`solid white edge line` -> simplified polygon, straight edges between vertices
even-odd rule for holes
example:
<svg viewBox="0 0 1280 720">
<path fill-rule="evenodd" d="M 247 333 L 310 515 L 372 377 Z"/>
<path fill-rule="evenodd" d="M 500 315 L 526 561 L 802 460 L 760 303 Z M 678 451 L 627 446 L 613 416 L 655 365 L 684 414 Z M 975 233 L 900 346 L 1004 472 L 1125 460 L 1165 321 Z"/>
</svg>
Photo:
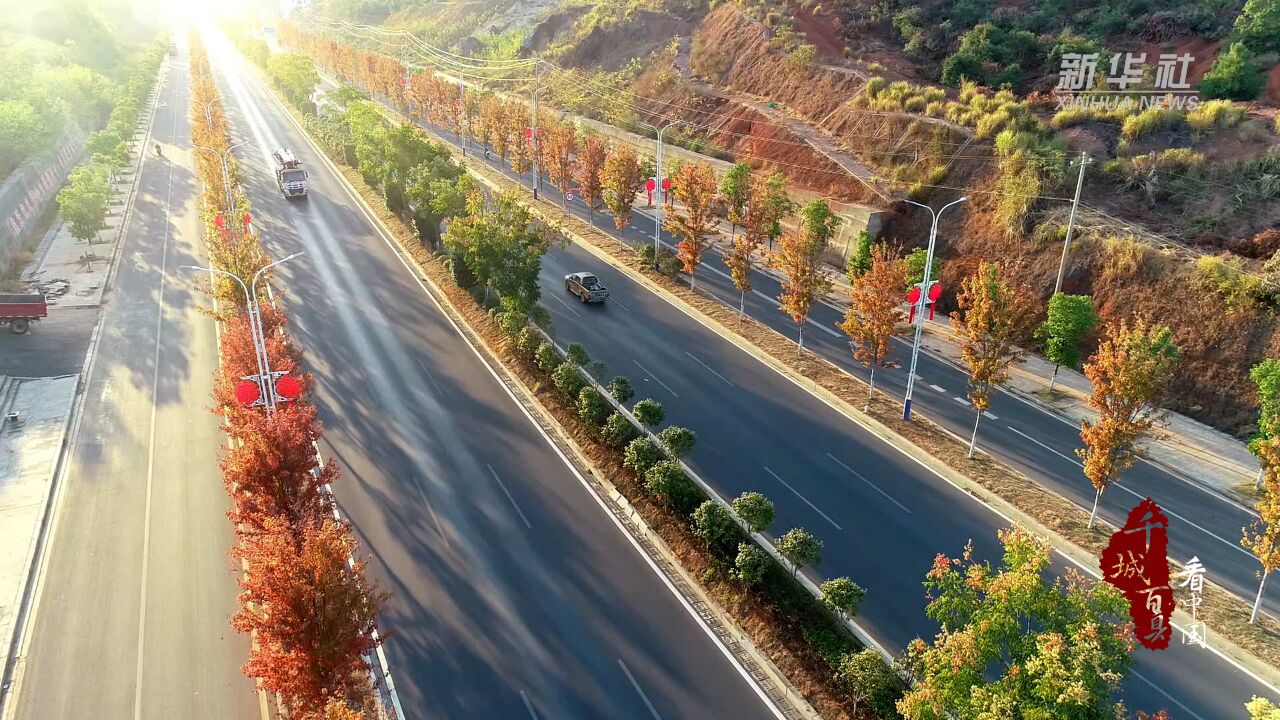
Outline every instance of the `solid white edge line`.
<svg viewBox="0 0 1280 720">
<path fill-rule="evenodd" d="M 267 92 L 273 102 L 279 106 L 289 121 L 302 135 L 323 163 L 335 177 L 339 185 L 353 201 L 377 233 L 425 294 L 433 303 L 502 389 L 594 500 L 655 574 L 763 702 L 779 720 L 785 720 L 785 716 L 697 613 L 627 530 L 545 430 L 538 423 L 483 355 L 456 323 L 401 254 L 378 218 L 367 206 L 362 197 L 349 186 L 349 182 L 306 132 L 273 92 Z M 386 663 L 380 645 L 379 654 L 386 672 Z"/>
</svg>

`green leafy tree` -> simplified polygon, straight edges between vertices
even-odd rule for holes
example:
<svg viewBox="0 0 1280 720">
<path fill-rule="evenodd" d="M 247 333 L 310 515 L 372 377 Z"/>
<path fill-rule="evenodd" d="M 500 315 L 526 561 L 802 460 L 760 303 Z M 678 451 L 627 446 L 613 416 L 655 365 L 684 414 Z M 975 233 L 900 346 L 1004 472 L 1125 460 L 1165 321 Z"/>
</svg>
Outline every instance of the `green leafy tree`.
<svg viewBox="0 0 1280 720">
<path fill-rule="evenodd" d="M 513 191 L 495 195 L 489 207 L 473 207 L 471 212 L 451 222 L 444 236 L 445 246 L 452 252 L 461 252 L 469 268 L 484 286 L 497 292 L 505 308 L 528 312 L 540 296 L 538 277 L 542 257 L 555 237 L 551 229 L 537 221 Z"/>
<path fill-rule="evenodd" d="M 821 602 L 831 610 L 844 618 L 849 618 L 857 614 L 860 604 L 866 593 L 865 589 L 847 577 L 842 577 L 824 581 L 820 586 L 822 591 Z"/>
<path fill-rule="evenodd" d="M 865 648 L 858 652 L 844 655 L 837 669 L 837 678 L 848 691 L 854 702 L 852 710 L 856 716 L 858 706 L 866 703 L 878 717 L 887 718 L 896 716 L 895 702 L 902 696 L 903 688 L 902 681 L 874 648 Z"/>
<path fill-rule="evenodd" d="M 650 468 L 666 459 L 666 455 L 662 448 L 649 437 L 638 437 L 628 443 L 624 451 L 623 466 L 630 469 L 641 475 L 647 472 Z"/>
<path fill-rule="evenodd" d="M 593 387 L 586 386 L 581 388 L 578 394 L 576 406 L 580 420 L 591 425 L 599 425 L 608 415 L 610 411 L 610 405 L 601 393 Z"/>
<path fill-rule="evenodd" d="M 638 401 L 632 408 L 632 413 L 641 424 L 650 429 L 654 428 L 663 422 L 665 416 L 665 412 L 662 405 L 657 401 L 649 398 Z"/>
<path fill-rule="evenodd" d="M 566 397 L 576 399 L 581 391 L 588 385 L 578 365 L 567 359 L 552 371 L 552 382 Z"/>
<path fill-rule="evenodd" d="M 1070 295 L 1059 292 L 1050 297 L 1046 321 L 1037 329 L 1036 337 L 1044 343 L 1044 351 L 1047 358 L 1056 363 L 1049 387 L 1049 393 L 1053 391 L 1060 366 L 1076 367 L 1081 360 L 1080 339 L 1098 324 L 1099 320 L 1091 297 L 1083 295 Z"/>
<path fill-rule="evenodd" d="M 859 233 L 853 252 L 849 256 L 846 266 L 847 274 L 851 284 L 856 284 L 858 278 L 870 270 L 872 265 L 872 254 L 873 242 L 870 234 L 866 229 Z"/>
<path fill-rule="evenodd" d="M 1234 42 L 1226 52 L 1219 55 L 1210 70 L 1202 79 L 1199 85 L 1199 91 L 1209 98 L 1221 98 L 1244 101 L 1253 100 L 1261 90 L 1265 81 L 1256 65 L 1252 62 L 1250 52 L 1242 42 Z"/>
<path fill-rule="evenodd" d="M 1280 720 L 1280 708 L 1269 700 L 1261 697 L 1253 696 L 1249 702 L 1244 705 L 1249 715 L 1249 720 Z"/>
<path fill-rule="evenodd" d="M 294 106 L 300 109 L 310 102 L 311 95 L 320 79 L 312 60 L 304 55 L 290 54 L 278 54 L 268 59 L 267 72 L 272 81 L 285 95 Z"/>
<path fill-rule="evenodd" d="M 544 341 L 539 346 L 535 354 L 535 359 L 538 366 L 543 372 L 549 373 L 556 369 L 561 363 L 561 359 L 558 353 L 554 347 L 550 342 Z"/>
<path fill-rule="evenodd" d="M 628 378 L 624 376 L 616 376 L 610 382 L 607 387 L 610 396 L 619 403 L 625 403 L 633 397 L 634 393 Z"/>
<path fill-rule="evenodd" d="M 678 507 L 689 493 L 690 482 L 686 475 L 675 461 L 666 460 L 659 463 L 650 468 L 645 474 L 645 486 L 648 492 L 658 501 L 669 506 Z"/>
<path fill-rule="evenodd" d="M 404 194 L 413 212 L 415 226 L 420 240 L 429 247 L 437 247 L 440 240 L 440 226 L 446 220 L 463 215 L 466 211 L 468 199 L 479 190 L 473 178 L 462 173 L 461 168 L 442 174 L 429 164 L 424 163 L 411 168 L 404 186 Z"/>
<path fill-rule="evenodd" d="M 739 549 L 734 564 L 734 575 L 743 586 L 749 588 L 761 584 L 767 576 L 770 567 L 771 559 L 767 553 L 753 543 L 746 542 L 739 544 Z"/>
<path fill-rule="evenodd" d="M 571 342 L 566 349 L 566 358 L 577 366 L 582 367 L 587 365 L 590 361 L 589 355 L 581 343 Z"/>
<path fill-rule="evenodd" d="M 750 531 L 756 533 L 763 532 L 775 520 L 775 511 L 774 504 L 765 496 L 758 492 L 748 491 L 741 494 L 733 500 L 732 505 L 733 510 L 747 525 Z"/>
<path fill-rule="evenodd" d="M 1280 52 L 1280 0 L 1247 0 L 1234 23 L 1233 39 L 1242 43 L 1255 53 L 1271 53 Z"/>
<path fill-rule="evenodd" d="M 820 562 L 823 543 L 807 531 L 801 528 L 793 528 L 775 541 L 775 546 L 779 553 L 792 564 L 792 576 L 795 577 L 802 566 L 815 565 Z"/>
<path fill-rule="evenodd" d="M 697 507 L 692 515 L 694 534 L 704 540 L 709 547 L 729 542 L 738 536 L 739 528 L 727 510 L 712 500 L 706 500 Z"/>
<path fill-rule="evenodd" d="M 719 195 L 726 208 L 726 213 L 731 225 L 731 236 L 736 237 L 736 227 L 744 223 L 746 206 L 751 194 L 752 171 L 751 164 L 744 162 L 736 163 L 722 178 L 719 187 Z"/>
<path fill-rule="evenodd" d="M 787 179 L 780 171 L 773 170 L 768 176 L 753 178 L 751 192 L 743 222 L 744 232 L 768 241 L 768 249 L 772 252 L 773 244 L 782 234 L 781 220 L 796 210 L 796 205 L 787 194 Z"/>
<path fill-rule="evenodd" d="M 998 533 L 1005 550 L 1000 568 L 975 561 L 971 542 L 958 560 L 939 553 L 924 582 L 930 600 L 926 614 L 942 626 L 932 645 L 918 638 L 909 645 L 905 665 L 917 682 L 896 705 L 906 720 L 976 720 L 993 717 L 1050 718 L 1101 720 L 1124 716 L 1121 707 L 1113 699 L 1131 666 L 1127 601 L 1117 589 L 1103 582 L 1092 582 L 1073 570 L 1051 582 L 1046 577 L 1052 546 L 1019 527 Z"/>
<path fill-rule="evenodd" d="M 614 412 L 607 419 L 601 430 L 601 439 L 608 446 L 614 448 L 622 448 L 638 436 L 638 432 L 628 419 L 620 413 Z"/>
<path fill-rule="evenodd" d="M 1247 445 L 1251 453 L 1260 458 L 1259 448 L 1261 443 L 1277 435 L 1280 430 L 1280 360 L 1269 358 L 1252 367 L 1249 375 L 1257 387 L 1259 406 L 1258 430 Z M 1260 469 L 1255 486 L 1255 490 L 1260 487 L 1264 471 Z"/>
<path fill-rule="evenodd" d="M 913 286 L 919 285 L 924 280 L 924 272 L 927 259 L 927 250 L 923 248 L 915 248 L 904 259 L 906 274 L 904 287 L 907 291 Z M 931 280 L 937 280 L 943 262 L 935 255 L 931 269 Z"/>
<path fill-rule="evenodd" d="M 106 228 L 106 216 L 110 191 L 110 186 L 106 168 L 94 165 L 83 165 L 78 167 L 70 174 L 68 183 L 57 195 L 60 215 L 67 221 L 71 234 L 77 239 L 89 242 L 102 230 Z"/>
<path fill-rule="evenodd" d="M 679 459 L 690 453 L 696 443 L 696 435 L 693 431 L 683 427 L 671 426 L 661 431 L 658 435 L 660 441 L 673 458 Z"/>
<path fill-rule="evenodd" d="M 1280 568 L 1280 437 L 1272 436 L 1257 444 L 1256 450 L 1262 467 L 1265 486 L 1263 495 L 1255 502 L 1255 509 L 1258 515 L 1249 528 L 1242 529 L 1241 545 L 1252 553 L 1260 562 L 1260 581 L 1249 623 L 1255 622 L 1261 603 L 1266 580 L 1270 572 Z"/>
</svg>

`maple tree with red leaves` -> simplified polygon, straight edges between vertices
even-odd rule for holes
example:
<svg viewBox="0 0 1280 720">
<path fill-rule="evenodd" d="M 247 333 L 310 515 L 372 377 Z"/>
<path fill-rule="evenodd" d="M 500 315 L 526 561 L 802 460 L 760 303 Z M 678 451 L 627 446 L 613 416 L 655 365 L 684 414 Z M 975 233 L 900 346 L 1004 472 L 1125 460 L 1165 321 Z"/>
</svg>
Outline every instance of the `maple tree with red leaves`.
<svg viewBox="0 0 1280 720">
<path fill-rule="evenodd" d="M 255 634 L 256 640 L 243 672 L 259 680 L 267 691 L 278 694 L 290 717 L 322 717 L 327 704 L 338 698 L 367 707 L 371 699 L 358 697 L 367 691 L 367 668 L 362 657 L 378 647 L 372 635 L 380 607 L 388 596 L 365 576 L 365 560 L 348 563 L 358 544 L 347 525 L 325 515 L 295 528 L 280 517 L 265 517 L 263 532 L 241 536 L 233 552 L 250 568 L 241 578 L 240 609 L 232 618 L 232 627 L 241 632 Z"/>
</svg>

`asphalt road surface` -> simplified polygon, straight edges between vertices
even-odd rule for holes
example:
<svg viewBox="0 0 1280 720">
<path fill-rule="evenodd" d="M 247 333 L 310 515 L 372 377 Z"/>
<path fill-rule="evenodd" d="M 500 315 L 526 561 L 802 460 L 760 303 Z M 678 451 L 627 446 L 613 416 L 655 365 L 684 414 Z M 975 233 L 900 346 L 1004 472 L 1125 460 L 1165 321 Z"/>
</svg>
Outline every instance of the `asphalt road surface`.
<svg viewBox="0 0 1280 720">
<path fill-rule="evenodd" d="M 549 251 L 542 268 L 543 304 L 552 312 L 559 339 L 580 342 L 613 373 L 629 375 L 640 397 L 650 396 L 665 404 L 668 422 L 687 426 L 699 434 L 689 463 L 727 498 L 747 489 L 763 491 L 779 505 L 775 534 L 801 525 L 825 540 L 822 577 L 850 576 L 869 589 L 858 621 L 885 645 L 899 651 L 915 636 L 931 638 L 938 628 L 924 616 L 923 578 L 937 551 L 957 555 L 972 537 L 979 558 L 999 559 L 996 531 L 1008 522 L 861 428 L 579 246 Z M 1224 540 L 1246 523 L 1243 509 L 1143 464 L 1104 497 L 1102 515 L 1118 522 L 1146 491 L 1171 513 L 1171 556 L 1184 560 L 1197 553 L 1214 579 L 1249 597 L 1256 562 Z M 1278 693 L 1209 650 L 1183 646 L 1176 637 L 1169 650 L 1158 653 L 1137 649 L 1135 668 L 1122 693 L 1130 710 L 1167 708 L 1174 717 L 1206 720 L 1244 716 L 1243 705 L 1253 694 L 1277 698 Z M 1009 395 L 1000 394 L 984 423 L 981 445 L 1053 489 L 1088 507 L 1093 495 L 1075 467 L 1068 470 L 1071 427 Z M 971 431 L 974 415 L 955 398 L 964 392 L 964 373 L 936 357 L 921 355 L 914 407 L 961 434 Z M 806 346 L 864 377 L 865 371 L 851 363 L 847 338 L 833 328 L 841 313 L 824 305 L 817 307 L 804 338 Z M 757 272 L 746 311 L 793 337 L 796 325 L 776 307 L 777 281 Z M 584 306 L 564 291 L 563 276 L 582 269 L 596 273 L 613 294 L 605 304 Z M 717 255 L 707 253 L 696 282 L 737 308 L 739 296 Z M 639 214 L 623 235 L 629 243 L 652 242 L 653 219 Z M 899 393 L 905 389 L 905 370 L 877 372 L 877 385 Z M 596 226 L 614 233 L 612 218 L 597 212 Z M 546 199 L 559 203 L 559 192 L 544 182 Z M 569 206 L 582 218 L 588 213 L 576 197 Z M 445 130 L 429 128 L 443 138 L 457 140 Z M 1054 571 L 1064 572 L 1067 561 L 1061 559 Z M 487 164 L 500 168 L 495 154 Z"/>
<path fill-rule="evenodd" d="M 49 377 L 81 373 L 91 335 L 98 317 L 99 307 L 55 307 L 50 307 L 50 316 L 33 325 L 29 333 L 24 335 L 15 335 L 0 329 L 0 374 L 21 377 Z"/>
<path fill-rule="evenodd" d="M 250 141 L 239 152 L 258 227 L 273 257 L 304 250 L 306 254 L 281 268 L 273 284 L 292 316 L 292 330 L 316 379 L 316 398 L 326 429 L 320 452 L 340 463 L 344 475 L 333 490 L 360 535 L 362 551 L 372 554 L 371 572 L 393 594 L 379 624 L 393 635 L 385 648 L 405 712 L 412 718 L 767 718 L 775 715 L 584 488 L 573 472 L 428 298 L 278 103 L 231 48 L 210 38 L 209 47 L 237 138 Z M 293 150 L 310 173 L 308 199 L 289 202 L 278 194 L 269 155 L 279 145 Z"/>
<path fill-rule="evenodd" d="M 197 190 L 189 150 L 187 58 L 183 51 L 168 60 L 152 134 L 165 148 L 164 158 L 146 157 L 112 295 L 104 308 L 97 357 L 88 380 L 80 430 L 70 456 L 24 658 L 19 662 L 15 717 L 24 720 L 254 718 L 260 715 L 257 692 L 239 670 L 249 653 L 249 640 L 233 631 L 227 621 L 236 607 L 236 574 L 229 555 L 233 531 L 225 516 L 228 506 L 217 463 L 222 436 L 209 409 L 217 352 L 213 321 L 198 310 L 208 302 L 178 265 L 204 263 L 196 207 Z"/>
</svg>

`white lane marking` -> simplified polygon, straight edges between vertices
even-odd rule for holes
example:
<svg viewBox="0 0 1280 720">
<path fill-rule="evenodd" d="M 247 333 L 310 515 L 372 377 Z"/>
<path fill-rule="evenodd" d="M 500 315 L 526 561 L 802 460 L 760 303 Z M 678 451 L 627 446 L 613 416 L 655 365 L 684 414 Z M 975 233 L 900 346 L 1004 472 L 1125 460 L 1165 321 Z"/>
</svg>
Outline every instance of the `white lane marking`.
<svg viewBox="0 0 1280 720">
<path fill-rule="evenodd" d="M 946 389 L 945 388 L 935 384 L 931 384 L 928 386 L 938 392 L 945 393 Z"/>
<path fill-rule="evenodd" d="M 581 317 L 580 313 L 561 298 L 559 297 L 558 293 L 551 293 L 550 296 L 562 305 L 574 315 L 580 318 Z"/>
<path fill-rule="evenodd" d="M 1201 716 L 1190 710 L 1187 706 L 1180 702 L 1147 678 L 1137 671 L 1133 669 L 1132 674 L 1158 692 L 1169 701 L 1179 707 L 1182 712 L 1179 715 L 1184 714 L 1189 716 L 1195 720 L 1204 720 Z"/>
<path fill-rule="evenodd" d="M 968 399 L 961 397 L 957 396 L 953 398 L 961 404 L 965 406 L 972 405 Z"/>
<path fill-rule="evenodd" d="M 148 588 L 149 557 L 154 471 L 154 456 L 158 398 L 162 333 L 164 314 L 164 291 L 167 268 L 167 251 L 170 235 L 170 209 L 174 163 L 170 161 L 165 204 L 165 228 L 162 243 L 162 261 L 157 302 L 156 343 L 153 364 L 153 376 L 149 430 L 145 501 L 144 506 L 142 556 L 137 647 L 134 713 L 135 720 L 142 719 L 144 653 Z M 178 113 L 175 113 L 171 135 L 176 134 Z"/>
<path fill-rule="evenodd" d="M 621 658 L 618 658 L 617 662 L 638 694 L 646 705 L 654 720 L 663 720 L 650 700 L 638 683 L 633 675 Z"/>
<path fill-rule="evenodd" d="M 712 373 L 732 387 L 736 387 L 733 383 L 692 354 L 686 351 L 686 355 L 687 355 L 696 362 L 707 370 Z"/>
<path fill-rule="evenodd" d="M 608 302 L 615 304 L 622 308 L 624 310 L 630 312 L 629 308 L 623 304 L 614 297 L 610 296 Z"/>
<path fill-rule="evenodd" d="M 451 545 L 448 537 L 440 520 L 428 498 L 422 483 L 421 477 L 416 474 L 413 475 L 414 484 L 418 490 L 424 504 L 427 508 L 446 547 L 451 549 Z"/>
<path fill-rule="evenodd" d="M 431 383 L 439 393 L 443 394 L 443 390 L 436 380 L 433 374 L 423 360 L 419 357 L 418 362 Z"/>
<path fill-rule="evenodd" d="M 651 378 L 670 392 L 674 397 L 679 397 L 677 393 L 668 386 L 655 375 L 646 368 L 642 364 L 635 360 L 633 360 L 634 364 L 638 366 L 641 370 Z"/>
<path fill-rule="evenodd" d="M 983 411 L 982 416 L 990 420 L 999 420 L 998 416 L 988 411 Z"/>
<path fill-rule="evenodd" d="M 515 510 L 528 529 L 532 528 L 531 524 L 520 508 L 507 488 L 491 465 L 485 464 L 492 476 L 499 485 Z"/>
<path fill-rule="evenodd" d="M 533 720 L 540 720 L 529 698 L 525 692 L 521 689 L 520 695 L 532 719 Z"/>
<path fill-rule="evenodd" d="M 767 466 L 763 466 L 763 469 L 772 476 L 800 499 L 823 518 L 838 530 L 842 530 L 842 527 L 833 520 L 815 505 L 788 483 L 775 473 Z"/>
<path fill-rule="evenodd" d="M 830 453 L 828 451 L 827 456 L 842 467 L 847 471 L 871 487 L 908 514 L 912 514 L 912 511 L 907 508 L 872 482 Z"/>
<path fill-rule="evenodd" d="M 551 437 L 503 380 L 494 367 L 467 336 L 427 287 L 426 282 L 401 254 L 389 231 L 375 215 L 372 209 L 356 192 L 337 167 L 323 152 L 302 126 L 288 111 L 280 99 L 269 91 L 268 96 L 286 119 L 314 151 L 342 189 L 425 295 L 447 321 L 456 334 L 473 353 L 500 388 L 561 461 L 637 554 L 724 657 L 730 663 L 777 720 L 785 720 L 782 711 L 713 630 L 610 509 L 601 496 L 579 471 Z M 398 717 L 405 717 L 392 683 L 383 645 L 378 645 L 377 652 Z M 891 659 L 889 654 L 867 635 L 884 657 Z"/>
<path fill-rule="evenodd" d="M 1062 453 L 1042 442 L 1011 426 L 1007 426 L 1009 430 L 1017 434 L 1056 455 L 1074 464 L 1079 467 L 1083 468 L 1083 465 L 1077 460 Z"/>
</svg>

